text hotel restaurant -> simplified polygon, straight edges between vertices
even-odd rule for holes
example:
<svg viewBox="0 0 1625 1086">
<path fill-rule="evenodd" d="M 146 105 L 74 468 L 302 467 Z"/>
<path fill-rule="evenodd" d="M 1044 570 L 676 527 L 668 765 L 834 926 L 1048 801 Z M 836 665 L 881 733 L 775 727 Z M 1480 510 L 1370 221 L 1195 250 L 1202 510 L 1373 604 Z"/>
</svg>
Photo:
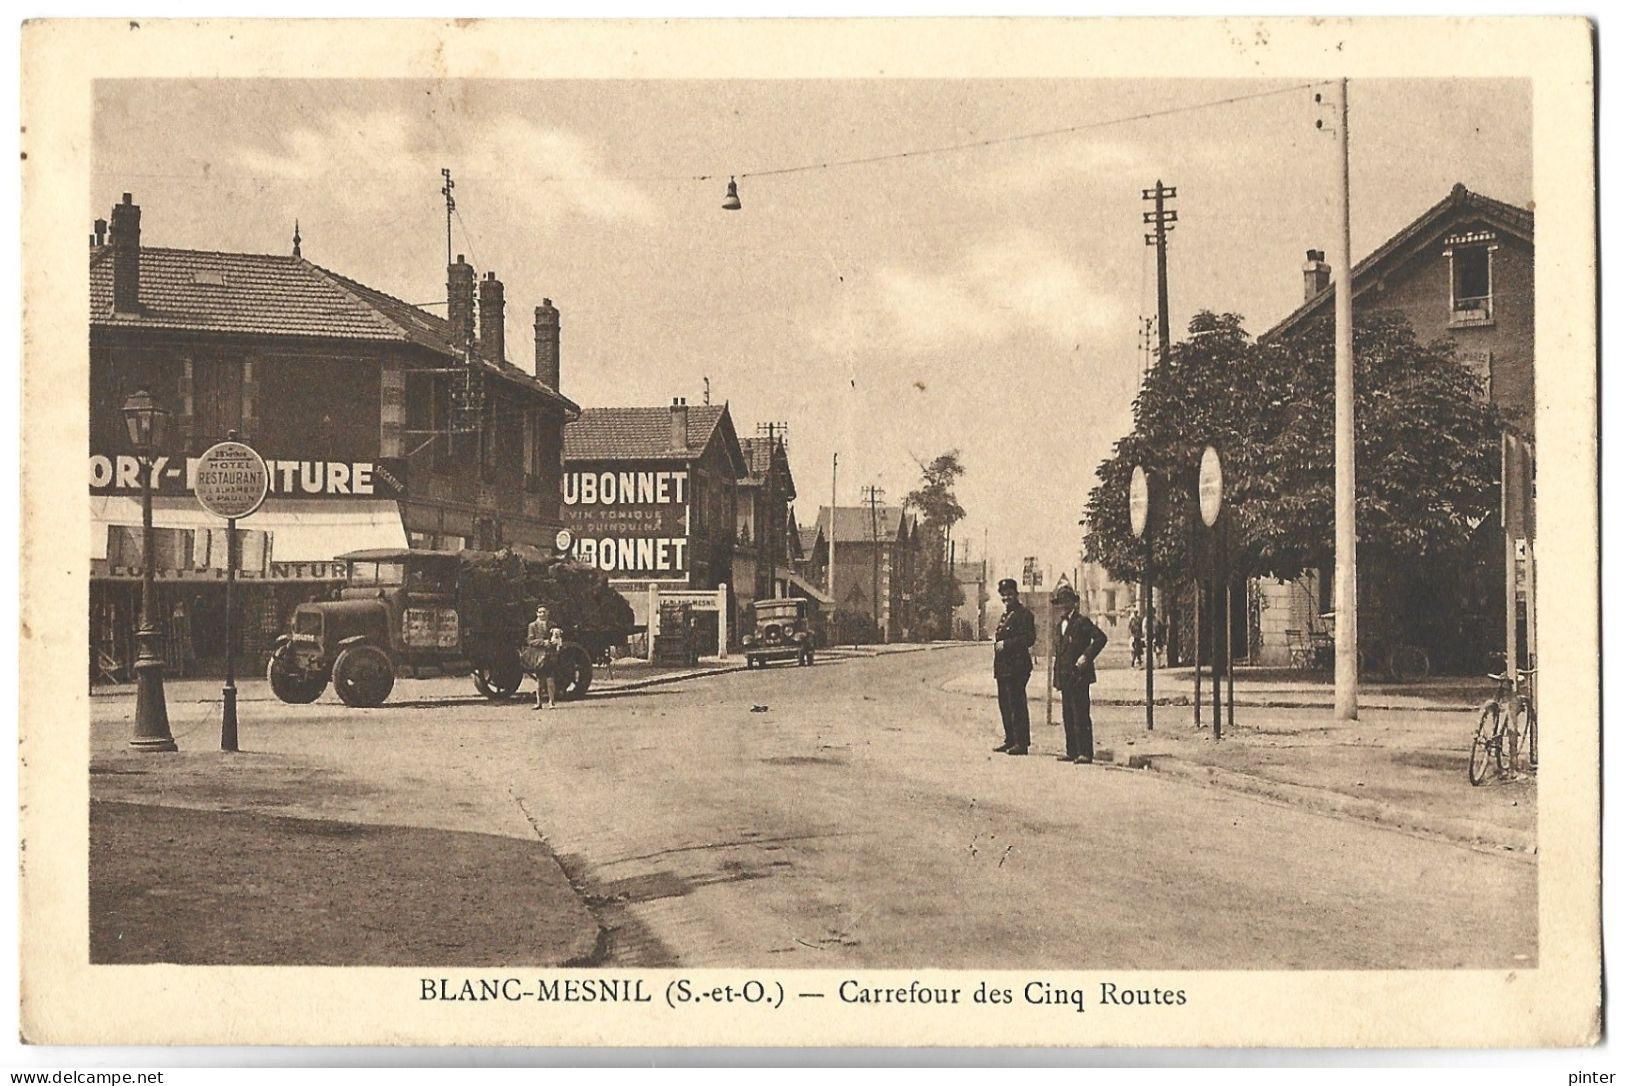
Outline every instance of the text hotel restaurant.
<svg viewBox="0 0 1625 1086">
<path fill-rule="evenodd" d="M 140 473 L 121 414 L 126 397 L 145 388 L 171 415 L 153 464 L 155 556 L 170 673 L 191 674 L 224 648 L 224 523 L 202 511 L 190 489 L 191 464 L 204 449 L 235 431 L 265 457 L 271 469 L 270 497 L 240 528 L 242 651 L 251 658 L 266 649 L 295 603 L 328 591 L 343 574 L 331 561 L 337 554 L 364 547 L 493 548 L 516 543 L 551 549 L 559 536 L 564 429 L 581 410 L 559 391 L 559 313 L 547 300 L 535 308 L 535 372 L 513 365 L 504 343 L 504 284 L 490 271 L 476 284 L 475 270 L 459 255 L 448 271 L 446 319 L 304 259 L 297 229 L 288 255 L 233 253 L 143 246 L 140 208 L 127 193 L 90 236 L 91 680 L 128 674 L 142 563 Z"/>
</svg>

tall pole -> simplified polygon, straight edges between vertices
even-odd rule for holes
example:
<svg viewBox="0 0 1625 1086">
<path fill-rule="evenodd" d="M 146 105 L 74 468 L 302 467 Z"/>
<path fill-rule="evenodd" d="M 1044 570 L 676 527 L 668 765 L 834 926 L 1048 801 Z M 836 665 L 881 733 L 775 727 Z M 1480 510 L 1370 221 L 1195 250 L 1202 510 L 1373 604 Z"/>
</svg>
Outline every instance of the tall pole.
<svg viewBox="0 0 1625 1086">
<path fill-rule="evenodd" d="M 871 540 L 873 548 L 872 575 L 872 602 L 878 640 L 884 643 L 887 639 L 887 632 L 883 623 L 880 602 L 880 579 L 881 541 L 879 532 L 877 503 L 882 492 L 879 488 L 871 485 L 864 488 L 864 494 L 869 506 L 871 522 Z"/>
<path fill-rule="evenodd" d="M 1154 201 L 1154 211 L 1142 212 L 1142 222 L 1153 227 L 1153 233 L 1145 235 L 1146 244 L 1155 247 L 1157 256 L 1158 323 L 1159 358 L 1166 355 L 1170 340 L 1167 270 L 1167 237 L 1178 217 L 1177 211 L 1165 208 L 1165 201 L 1177 197 L 1176 187 L 1165 187 L 1159 178 L 1154 188 L 1142 190 L 1142 200 Z"/>
<path fill-rule="evenodd" d="M 1347 78 L 1335 83 L 1338 150 L 1337 156 L 1339 224 L 1334 234 L 1335 330 L 1335 565 L 1334 597 L 1335 623 L 1334 715 L 1337 720 L 1358 720 L 1358 620 L 1357 615 L 1354 390 L 1354 366 L 1350 222 L 1350 182 Z"/>
<path fill-rule="evenodd" d="M 1202 608 L 1201 604 L 1202 588 L 1202 580 L 1199 569 L 1193 581 L 1193 628 L 1192 647 L 1194 686 L 1194 695 L 1192 699 L 1194 714 L 1194 727 L 1200 730 L 1202 713 Z"/>
<path fill-rule="evenodd" d="M 140 626 L 136 636 L 138 651 L 135 667 L 137 683 L 134 733 L 130 741 L 130 747 L 147 752 L 174 752 L 178 749 L 170 731 L 164 687 L 164 661 L 159 647 L 160 636 L 157 624 L 155 590 L 155 544 L 152 507 L 152 483 L 153 459 L 150 454 L 141 456 L 143 565 Z"/>
<path fill-rule="evenodd" d="M 835 589 L 835 557 L 836 547 L 838 451 L 832 454 L 831 499 L 829 524 L 828 551 L 827 588 L 834 609 L 839 610 L 839 603 Z"/>
<path fill-rule="evenodd" d="M 235 644 L 237 633 L 234 593 L 238 563 L 236 518 L 227 518 L 226 628 L 226 672 L 223 690 L 223 707 L 221 749 L 227 752 L 238 752 L 238 723 L 236 707 L 237 688 L 235 682 Z"/>
<path fill-rule="evenodd" d="M 1154 683 L 1155 661 L 1155 637 L 1153 587 L 1151 572 L 1153 549 L 1148 522 L 1145 540 L 1144 592 L 1145 606 L 1142 612 L 1142 634 L 1146 647 L 1146 724 L 1148 732 L 1154 729 Z"/>
<path fill-rule="evenodd" d="M 446 219 L 446 247 L 447 253 L 446 262 L 449 268 L 452 262 L 452 221 L 455 208 L 455 200 L 453 194 L 454 185 L 449 168 L 442 168 L 441 172 L 445 183 L 441 191 L 445 199 Z"/>
</svg>

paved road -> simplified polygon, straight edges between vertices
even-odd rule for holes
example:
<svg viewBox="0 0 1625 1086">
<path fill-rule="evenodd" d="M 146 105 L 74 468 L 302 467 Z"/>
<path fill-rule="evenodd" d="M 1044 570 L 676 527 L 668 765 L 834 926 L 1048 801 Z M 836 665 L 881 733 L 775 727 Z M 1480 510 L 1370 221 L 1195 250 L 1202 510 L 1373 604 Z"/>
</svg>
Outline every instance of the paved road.
<svg viewBox="0 0 1625 1086">
<path fill-rule="evenodd" d="M 532 712 L 522 704 L 488 705 L 461 681 L 403 682 L 385 709 L 347 710 L 329 694 L 316 705 L 296 708 L 247 696 L 241 757 L 219 762 L 213 709 L 195 702 L 171 702 L 181 761 L 146 754 L 136 792 L 201 806 L 334 818 L 534 839 L 539 831 L 590 893 L 609 932 L 609 964 L 702 966 L 1208 969 L 1273 968 L 1515 967 L 1534 964 L 1535 865 L 1532 857 L 1490 854 L 1142 772 L 1053 761 L 1060 730 L 1035 721 L 1035 754 L 1019 759 L 990 752 L 999 738 L 993 702 L 940 689 L 986 656 L 985 645 L 721 675 Z M 130 699 L 94 698 L 93 744 L 102 758 L 123 749 Z M 309 788 L 265 792 L 262 764 L 312 778 Z"/>
<path fill-rule="evenodd" d="M 1035 721 L 1036 753 L 1022 759 L 991 753 L 998 732 L 989 701 L 942 692 L 938 685 L 986 652 L 965 648 L 756 672 L 685 683 L 650 698 L 608 699 L 558 710 L 508 768 L 511 786 L 569 867 L 607 906 L 614 964 L 824 967 L 1429 968 L 1516 966 L 1534 963 L 1535 867 L 1528 859 L 1496 856 L 1132 771 L 1067 765 L 1052 759 L 1060 731 Z"/>
</svg>

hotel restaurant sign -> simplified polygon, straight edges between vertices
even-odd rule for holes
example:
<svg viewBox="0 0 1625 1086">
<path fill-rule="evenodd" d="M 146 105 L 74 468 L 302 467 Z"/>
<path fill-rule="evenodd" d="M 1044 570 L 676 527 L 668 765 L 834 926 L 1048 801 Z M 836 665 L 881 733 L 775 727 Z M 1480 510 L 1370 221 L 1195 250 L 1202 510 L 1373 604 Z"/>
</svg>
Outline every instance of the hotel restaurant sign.
<svg viewBox="0 0 1625 1086">
<path fill-rule="evenodd" d="M 361 461 L 267 459 L 269 498 L 324 499 L 347 497 L 398 499 L 406 495 L 406 460 L 389 458 Z M 141 461 L 133 455 L 108 455 L 92 453 L 89 459 L 90 492 L 94 495 L 139 495 L 141 490 Z M 153 493 L 157 496 L 194 496 L 200 458 L 155 457 L 152 467 Z"/>
<path fill-rule="evenodd" d="M 575 560 L 624 577 L 668 579 L 684 576 L 688 570 L 688 508 L 690 499 L 688 470 L 668 466 L 626 469 L 624 463 L 616 463 L 616 470 L 573 469 L 564 473 L 561 518 L 574 537 L 571 554 Z"/>
</svg>

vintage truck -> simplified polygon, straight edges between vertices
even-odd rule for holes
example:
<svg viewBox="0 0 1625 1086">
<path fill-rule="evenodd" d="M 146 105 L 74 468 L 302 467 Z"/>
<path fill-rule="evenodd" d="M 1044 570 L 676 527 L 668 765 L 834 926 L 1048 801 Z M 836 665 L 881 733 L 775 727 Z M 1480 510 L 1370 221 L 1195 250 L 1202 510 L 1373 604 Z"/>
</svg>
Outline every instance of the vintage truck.
<svg viewBox="0 0 1625 1086">
<path fill-rule="evenodd" d="M 546 604 L 566 639 L 558 658 L 561 698 L 580 698 L 590 686 L 594 663 L 633 629 L 631 608 L 598 571 L 557 558 L 503 552 L 441 552 L 394 548 L 357 551 L 337 556 L 346 566 L 346 580 L 336 599 L 298 605 L 287 634 L 276 640 L 266 670 L 272 692 L 285 703 L 310 703 L 331 683 L 343 703 L 355 707 L 374 707 L 386 701 L 397 679 L 470 674 L 478 691 L 494 701 L 512 697 L 525 677 L 519 653 L 537 604 Z"/>
</svg>

